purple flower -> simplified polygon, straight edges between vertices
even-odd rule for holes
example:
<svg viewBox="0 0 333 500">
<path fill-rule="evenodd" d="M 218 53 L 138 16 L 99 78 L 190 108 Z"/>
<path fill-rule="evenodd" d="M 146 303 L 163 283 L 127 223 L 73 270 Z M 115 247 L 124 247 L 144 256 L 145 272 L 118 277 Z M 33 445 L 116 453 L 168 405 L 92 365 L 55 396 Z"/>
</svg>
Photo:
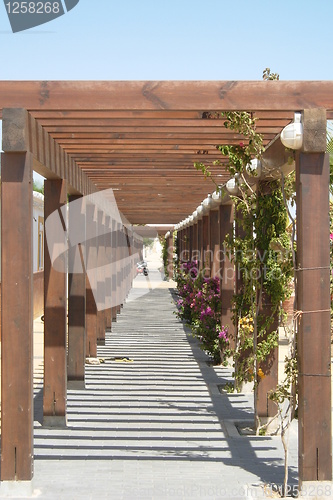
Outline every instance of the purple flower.
<svg viewBox="0 0 333 500">
<path fill-rule="evenodd" d="M 228 332 L 228 328 L 226 326 L 222 326 L 220 332 L 218 334 L 218 338 L 224 340 L 225 342 L 229 342 L 228 335 L 227 337 Z"/>
</svg>

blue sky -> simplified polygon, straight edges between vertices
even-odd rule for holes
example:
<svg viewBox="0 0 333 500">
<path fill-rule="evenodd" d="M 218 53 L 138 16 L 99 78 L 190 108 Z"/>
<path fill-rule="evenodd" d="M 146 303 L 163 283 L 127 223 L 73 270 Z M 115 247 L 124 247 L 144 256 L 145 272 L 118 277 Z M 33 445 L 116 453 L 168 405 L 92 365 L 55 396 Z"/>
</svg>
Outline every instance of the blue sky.
<svg viewBox="0 0 333 500">
<path fill-rule="evenodd" d="M 333 66 L 331 62 L 333 5 L 333 0 L 192 0 L 80 0 L 79 4 L 65 15 L 49 23 L 24 32 L 13 34 L 2 1 L 0 7 L 1 80 L 62 79 L 75 80 L 223 80 L 252 80 L 261 79 L 263 69 L 268 66 L 284 80 L 333 80 Z"/>
</svg>

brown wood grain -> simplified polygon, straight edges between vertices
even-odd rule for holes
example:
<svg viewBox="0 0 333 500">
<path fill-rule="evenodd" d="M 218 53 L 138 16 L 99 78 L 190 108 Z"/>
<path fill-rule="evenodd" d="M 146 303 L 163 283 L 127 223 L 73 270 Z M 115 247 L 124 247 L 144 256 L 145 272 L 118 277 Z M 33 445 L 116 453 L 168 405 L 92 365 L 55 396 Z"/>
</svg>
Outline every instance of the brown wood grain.
<svg viewBox="0 0 333 500">
<path fill-rule="evenodd" d="M 2 328 L 1 351 L 1 481 L 11 480 L 30 481 L 33 474 L 33 372 L 33 308 L 32 297 L 33 289 L 32 254 L 32 222 L 33 218 L 32 199 L 32 155 L 28 153 L 3 153 L 2 157 L 1 180 L 1 230 L 2 252 L 1 258 L 2 266 L 2 299 L 1 318 Z"/>
</svg>

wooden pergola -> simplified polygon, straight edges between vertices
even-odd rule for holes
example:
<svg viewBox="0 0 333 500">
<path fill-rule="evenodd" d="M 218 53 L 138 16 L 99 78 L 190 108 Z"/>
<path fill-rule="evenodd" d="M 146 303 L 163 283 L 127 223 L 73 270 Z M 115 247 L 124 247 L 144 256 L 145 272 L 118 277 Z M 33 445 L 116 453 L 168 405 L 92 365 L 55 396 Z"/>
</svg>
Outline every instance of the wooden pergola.
<svg viewBox="0 0 333 500">
<path fill-rule="evenodd" d="M 213 188 L 193 166 L 194 162 L 224 160 L 216 148 L 216 144 L 238 144 L 243 138 L 223 126 L 223 120 L 215 119 L 214 112 L 234 110 L 251 112 L 257 119 L 257 129 L 264 137 L 266 162 L 270 169 L 280 168 L 287 156 L 279 140 L 279 134 L 285 126 L 293 121 L 295 112 L 303 113 L 304 141 L 302 150 L 296 154 L 298 221 L 298 247 L 300 270 L 298 284 L 299 309 L 302 313 L 299 344 L 300 382 L 300 481 L 332 479 L 331 442 L 330 330 L 328 185 L 329 165 L 325 149 L 326 119 L 333 119 L 333 82 L 304 81 L 300 82 L 270 81 L 147 82 L 1 81 L 0 86 L 0 107 L 3 126 L 2 185 L 2 426 L 1 480 L 31 480 L 33 459 L 32 366 L 32 289 L 31 242 L 32 170 L 45 176 L 45 217 L 71 200 L 112 188 L 120 211 L 131 224 L 176 224 L 192 213 Z M 110 326 L 114 311 L 100 313 L 95 307 L 84 275 L 69 274 L 68 316 L 69 320 L 69 361 L 67 374 L 66 345 L 66 268 L 63 274 L 55 271 L 47 254 L 45 260 L 45 353 L 44 416 L 46 425 L 66 425 L 66 401 L 67 379 L 73 383 L 84 384 L 84 358 L 87 351 L 94 356 L 98 337 L 102 340 L 106 324 Z M 118 242 L 103 240 L 104 251 L 118 259 L 128 242 L 129 235 L 125 233 Z M 108 225 L 108 214 L 92 212 L 86 223 L 93 233 L 99 225 Z M 120 277 L 122 292 L 111 284 L 109 292 L 126 294 L 133 277 L 130 269 Z M 210 169 L 221 185 L 228 181 L 229 175 L 221 166 Z"/>
</svg>

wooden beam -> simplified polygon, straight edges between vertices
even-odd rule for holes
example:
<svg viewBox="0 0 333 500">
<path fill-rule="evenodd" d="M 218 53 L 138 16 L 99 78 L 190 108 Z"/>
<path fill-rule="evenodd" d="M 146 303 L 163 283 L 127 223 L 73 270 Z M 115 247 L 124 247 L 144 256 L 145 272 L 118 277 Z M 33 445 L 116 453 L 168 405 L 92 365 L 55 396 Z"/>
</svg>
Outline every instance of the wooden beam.
<svg viewBox="0 0 333 500">
<path fill-rule="evenodd" d="M 28 153 L 2 154 L 1 181 L 1 257 L 2 269 L 1 298 L 2 302 L 1 315 L 2 332 L 1 351 L 1 481 L 30 481 L 33 475 L 33 324 L 32 301 L 33 272 L 32 267 L 32 222 L 33 218 L 32 195 L 32 155 Z"/>
<path fill-rule="evenodd" d="M 328 81 L 0 81 L 0 108 L 11 107 L 18 107 L 36 110 L 40 109 L 55 110 L 97 109 L 120 110 L 186 110 L 205 111 L 222 109 L 225 110 L 296 110 L 306 108 L 318 108 L 333 109 L 333 81 Z"/>
</svg>

